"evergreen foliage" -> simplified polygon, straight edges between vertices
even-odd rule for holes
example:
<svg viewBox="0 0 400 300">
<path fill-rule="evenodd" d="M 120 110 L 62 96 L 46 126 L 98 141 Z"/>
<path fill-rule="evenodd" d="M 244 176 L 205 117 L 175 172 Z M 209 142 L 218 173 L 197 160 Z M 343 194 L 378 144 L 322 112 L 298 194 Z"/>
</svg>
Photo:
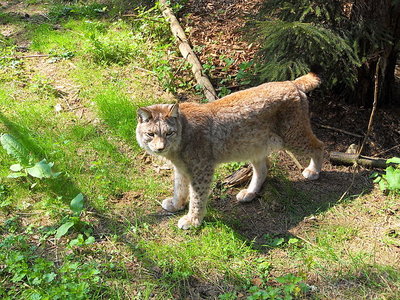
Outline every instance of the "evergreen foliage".
<svg viewBox="0 0 400 300">
<path fill-rule="evenodd" d="M 250 29 L 249 40 L 259 43 L 260 49 L 254 61 L 254 78 L 259 82 L 293 79 L 309 71 L 309 66 L 319 64 L 324 70 L 325 87 L 330 89 L 335 86 L 341 88 L 354 88 L 357 78 L 357 68 L 379 49 L 391 41 L 391 37 L 378 22 L 367 20 L 360 16 L 352 15 L 351 6 L 340 0 L 325 1 L 321 0 L 269 0 L 264 2 L 257 16 L 247 24 Z"/>
</svg>

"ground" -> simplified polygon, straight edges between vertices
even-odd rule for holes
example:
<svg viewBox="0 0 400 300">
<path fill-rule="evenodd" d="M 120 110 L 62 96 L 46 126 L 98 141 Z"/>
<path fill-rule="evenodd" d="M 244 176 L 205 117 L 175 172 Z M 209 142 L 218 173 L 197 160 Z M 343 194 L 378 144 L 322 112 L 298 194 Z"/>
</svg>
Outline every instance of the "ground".
<svg viewBox="0 0 400 300">
<path fill-rule="evenodd" d="M 171 172 L 163 162 L 146 155 L 135 142 L 134 133 L 137 107 L 151 103 L 174 102 L 176 97 L 190 101 L 200 100 L 185 64 L 168 35 L 169 29 L 157 10 L 139 4 L 127 10 L 125 1 L 75 3 L 36 1 L 2 1 L 0 9 L 1 56 L 0 63 L 0 132 L 10 134 L 27 149 L 34 162 L 46 158 L 61 175 L 54 179 L 6 178 L 17 159 L 0 148 L 0 237 L 0 295 L 4 298 L 64 297 L 106 299 L 273 299 L 273 295 L 320 299 L 395 299 L 400 297 L 400 259 L 400 211 L 398 194 L 385 195 L 369 177 L 373 171 L 357 167 L 332 166 L 328 159 L 329 151 L 345 151 L 350 144 L 360 142 L 360 138 L 330 129 L 325 126 L 343 129 L 354 134 L 364 135 L 371 109 L 353 107 L 335 99 L 320 98 L 316 92 L 310 98 L 312 123 L 315 133 L 327 145 L 324 169 L 319 180 L 310 182 L 303 179 L 297 167 L 285 153 L 274 154 L 270 174 L 259 197 L 251 203 L 237 204 L 234 197 L 240 188 L 222 185 L 223 178 L 241 165 L 235 164 L 223 165 L 216 173 L 205 224 L 198 229 L 187 231 L 177 230 L 176 223 L 183 213 L 171 214 L 161 210 L 160 201 L 172 193 Z M 213 82 L 220 92 L 244 88 L 233 81 L 223 81 L 224 77 L 233 77 L 240 69 L 239 65 L 252 58 L 257 48 L 242 40 L 241 26 L 259 1 L 188 1 L 178 13 L 201 60 L 209 71 Z M 398 112 L 392 107 L 378 110 L 366 154 L 387 157 L 398 155 L 400 140 Z M 84 196 L 84 208 L 76 210 L 69 202 L 81 192 Z M 66 224 L 73 224 L 63 235 L 60 229 Z"/>
</svg>

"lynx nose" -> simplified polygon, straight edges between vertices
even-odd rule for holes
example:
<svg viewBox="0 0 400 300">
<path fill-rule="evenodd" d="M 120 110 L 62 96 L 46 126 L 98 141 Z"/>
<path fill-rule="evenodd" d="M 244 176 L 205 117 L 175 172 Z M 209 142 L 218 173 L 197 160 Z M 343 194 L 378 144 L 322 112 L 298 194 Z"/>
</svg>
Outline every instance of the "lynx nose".
<svg viewBox="0 0 400 300">
<path fill-rule="evenodd" d="M 165 150 L 166 145 L 165 141 L 164 141 L 160 139 L 158 140 L 157 140 L 154 146 L 154 151 L 157 152 L 163 152 L 161 151 Z"/>
</svg>

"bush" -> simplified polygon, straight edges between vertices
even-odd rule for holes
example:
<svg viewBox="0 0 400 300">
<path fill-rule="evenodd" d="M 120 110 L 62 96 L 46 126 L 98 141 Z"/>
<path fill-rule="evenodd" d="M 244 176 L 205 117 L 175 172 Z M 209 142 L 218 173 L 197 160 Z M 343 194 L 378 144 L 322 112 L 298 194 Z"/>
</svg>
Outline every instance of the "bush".
<svg viewBox="0 0 400 300">
<path fill-rule="evenodd" d="M 269 81 L 293 79 L 309 71 L 309 66 L 316 64 L 321 65 L 324 70 L 326 87 L 330 89 L 335 86 L 353 89 L 357 81 L 357 70 L 372 52 L 390 42 L 390 38 L 377 21 L 366 20 L 355 18 L 350 18 L 349 13 L 345 9 L 343 2 L 339 0 L 332 1 L 312 0 L 267 0 L 263 5 L 259 13 L 247 26 L 250 30 L 249 40 L 259 44 L 260 49 L 254 61 L 253 76 L 256 81 Z"/>
</svg>

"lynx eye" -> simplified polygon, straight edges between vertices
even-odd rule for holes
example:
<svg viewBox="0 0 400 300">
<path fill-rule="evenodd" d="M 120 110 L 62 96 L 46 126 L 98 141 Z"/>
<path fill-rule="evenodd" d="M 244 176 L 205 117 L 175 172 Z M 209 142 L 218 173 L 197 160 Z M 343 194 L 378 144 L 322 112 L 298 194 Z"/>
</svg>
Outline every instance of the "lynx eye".
<svg viewBox="0 0 400 300">
<path fill-rule="evenodd" d="M 149 137 L 154 137 L 155 134 L 153 132 L 149 132 L 145 134 Z"/>
<path fill-rule="evenodd" d="M 169 137 L 174 135 L 176 133 L 172 131 L 173 132 L 169 132 L 165 135 Z"/>
</svg>

